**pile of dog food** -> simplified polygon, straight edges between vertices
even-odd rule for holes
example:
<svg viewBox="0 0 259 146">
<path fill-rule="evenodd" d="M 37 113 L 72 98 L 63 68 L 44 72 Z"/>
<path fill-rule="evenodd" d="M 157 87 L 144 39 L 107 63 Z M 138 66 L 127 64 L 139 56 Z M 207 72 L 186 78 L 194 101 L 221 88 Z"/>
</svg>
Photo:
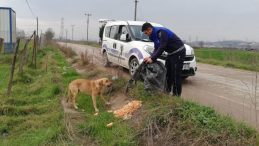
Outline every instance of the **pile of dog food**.
<svg viewBox="0 0 259 146">
<path fill-rule="evenodd" d="M 134 100 L 130 102 L 126 105 L 125 105 L 121 108 L 114 111 L 113 110 L 113 114 L 115 115 L 115 117 L 123 118 L 125 120 L 130 119 L 135 111 L 137 111 L 140 107 L 141 109 L 142 103 L 142 101 Z M 107 124 L 106 126 L 109 128 L 111 128 L 113 125 L 112 121 L 111 123 Z"/>
<path fill-rule="evenodd" d="M 115 117 L 119 117 L 125 119 L 130 119 L 133 113 L 137 110 L 142 106 L 142 102 L 137 100 L 134 100 L 130 102 L 126 105 L 119 109 L 114 111 L 113 114 L 114 112 Z"/>
</svg>

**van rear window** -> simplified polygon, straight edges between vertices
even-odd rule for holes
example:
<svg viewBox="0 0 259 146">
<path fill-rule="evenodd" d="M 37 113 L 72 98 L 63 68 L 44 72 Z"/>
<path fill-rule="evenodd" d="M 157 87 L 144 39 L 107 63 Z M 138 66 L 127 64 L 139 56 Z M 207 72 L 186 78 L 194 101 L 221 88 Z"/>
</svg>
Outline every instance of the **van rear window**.
<svg viewBox="0 0 259 146">
<path fill-rule="evenodd" d="M 118 31 L 118 27 L 120 26 L 112 26 L 111 29 L 110 34 L 110 38 L 115 39 L 117 39 Z"/>
<path fill-rule="evenodd" d="M 110 27 L 106 27 L 105 30 L 105 37 L 110 37 L 110 35 L 111 27 L 109 26 Z"/>
</svg>

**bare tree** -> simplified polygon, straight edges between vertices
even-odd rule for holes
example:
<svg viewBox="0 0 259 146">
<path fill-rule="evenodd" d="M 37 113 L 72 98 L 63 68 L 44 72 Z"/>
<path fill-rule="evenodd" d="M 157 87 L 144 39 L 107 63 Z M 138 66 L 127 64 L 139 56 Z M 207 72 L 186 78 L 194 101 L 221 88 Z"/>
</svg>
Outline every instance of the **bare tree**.
<svg viewBox="0 0 259 146">
<path fill-rule="evenodd" d="M 16 34 L 18 39 L 19 38 L 24 39 L 25 37 L 25 31 L 21 29 L 17 28 Z"/>
<path fill-rule="evenodd" d="M 48 28 L 46 32 L 45 33 L 45 38 L 47 41 L 51 41 L 54 37 L 55 34 L 53 30 L 51 29 L 53 28 Z"/>
</svg>

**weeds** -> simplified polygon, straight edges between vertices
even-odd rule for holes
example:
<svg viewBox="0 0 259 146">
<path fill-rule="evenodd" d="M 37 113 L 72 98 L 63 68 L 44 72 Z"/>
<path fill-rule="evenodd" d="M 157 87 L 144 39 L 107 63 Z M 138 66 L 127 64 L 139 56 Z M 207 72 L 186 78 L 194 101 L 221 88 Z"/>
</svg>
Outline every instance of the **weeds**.
<svg viewBox="0 0 259 146">
<path fill-rule="evenodd" d="M 53 48 L 45 48 L 47 49 L 40 50 L 38 54 L 39 64 L 37 69 L 33 69 L 27 66 L 24 67 L 24 74 L 20 75 L 15 71 L 13 91 L 10 97 L 5 96 L 7 82 L 5 79 L 0 86 L 0 97 L 1 101 L 0 114 L 0 145 L 41 145 L 46 145 L 50 142 L 57 146 L 61 139 L 65 140 L 63 120 L 63 111 L 59 102 L 59 98 L 62 94 L 61 91 L 63 87 L 60 83 L 62 76 L 60 76 L 62 69 L 58 69 L 58 64 L 54 61 L 52 57 L 49 58 L 50 66 L 55 72 L 50 71 L 46 72 L 43 62 L 46 54 L 51 53 L 56 57 L 56 53 Z M 0 62 L 2 62 L 0 68 L 0 76 L 3 71 L 9 70 L 9 63 L 3 60 L 8 60 L 8 55 L 4 57 L 1 54 Z"/>
<path fill-rule="evenodd" d="M 196 49 L 195 51 L 197 59 L 198 62 L 209 63 L 209 64 L 226 66 L 227 67 L 238 68 L 242 69 L 255 71 L 259 71 L 259 65 L 258 67 L 259 61 L 259 53 L 257 52 L 252 52 L 236 50 L 230 50 L 216 49 L 212 49 L 202 48 L 200 49 Z"/>
<path fill-rule="evenodd" d="M 138 139 L 140 139 L 140 145 L 154 146 L 157 145 L 195 145 L 199 146 L 208 145 L 257 145 L 257 133 L 254 129 L 250 128 L 244 124 L 236 122 L 229 117 L 219 115 L 211 108 L 198 105 L 194 103 L 184 101 L 180 98 L 172 97 L 158 93 L 151 95 L 145 91 L 141 84 L 136 87 L 130 92 L 132 97 L 137 97 L 144 101 L 144 108 L 142 113 L 141 113 L 143 121 L 142 126 L 138 128 L 138 133 L 136 137 Z"/>
<path fill-rule="evenodd" d="M 59 45 L 58 44 L 58 48 L 64 53 L 66 57 L 70 58 L 74 58 L 72 57 L 76 56 L 76 54 L 71 47 L 67 47 Z M 57 45 L 56 43 L 55 45 Z"/>
<path fill-rule="evenodd" d="M 86 50 L 85 53 L 81 52 L 80 56 L 81 62 L 81 63 L 84 67 L 84 65 L 88 65 L 90 62 L 89 58 L 88 53 Z"/>
<path fill-rule="evenodd" d="M 195 104 L 191 102 L 186 102 L 181 99 L 158 93 L 150 94 L 144 90 L 143 84 L 139 83 L 130 92 L 130 96 L 143 101 L 143 109 L 141 109 L 138 117 L 134 117 L 129 121 L 124 121 L 115 117 L 110 113 L 106 112 L 107 108 L 98 97 L 97 101 L 100 112 L 99 116 L 93 116 L 94 111 L 90 95 L 79 94 L 77 101 L 81 110 L 86 117 L 86 121 L 78 124 L 77 130 L 83 135 L 89 135 L 95 139 L 100 145 L 122 146 L 149 145 L 195 145 L 199 146 L 206 145 L 257 145 L 257 132 L 242 123 L 238 123 L 228 117 L 222 116 L 216 113 L 213 109 Z M 5 105 L 0 108 L 0 145 L 73 145 L 69 139 L 65 127 L 63 114 L 63 110 L 60 104 L 60 96 L 64 96 L 66 88 L 69 82 L 73 80 L 81 77 L 74 69 L 68 66 L 66 60 L 58 50 L 51 47 L 47 47 L 39 52 L 39 64 L 41 64 L 37 70 L 33 70 L 26 66 L 23 76 L 16 76 L 14 84 L 12 97 L 4 97 L 3 95 L 7 81 L 3 80 L 0 84 L 0 104 Z M 86 78 L 94 78 L 98 76 L 109 76 L 101 72 L 94 67 L 86 66 L 89 71 L 83 76 Z M 126 80 L 122 78 L 115 81 L 112 94 L 116 92 L 123 92 Z M 2 57 L 6 59 L 1 60 L 0 75 L 2 75 L 9 66 L 6 61 L 8 57 Z M 49 54 L 48 60 L 49 64 L 47 72 L 44 62 L 46 54 Z M 110 128 L 105 127 L 110 122 L 114 122 L 114 126 Z M 135 118 L 140 118 L 140 124 L 134 123 Z"/>
</svg>

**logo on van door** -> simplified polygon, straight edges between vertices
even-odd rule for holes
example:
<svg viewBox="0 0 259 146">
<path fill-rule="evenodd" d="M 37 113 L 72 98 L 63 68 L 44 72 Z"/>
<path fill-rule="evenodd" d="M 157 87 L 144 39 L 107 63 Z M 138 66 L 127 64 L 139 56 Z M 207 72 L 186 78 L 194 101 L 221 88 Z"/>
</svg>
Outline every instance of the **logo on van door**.
<svg viewBox="0 0 259 146">
<path fill-rule="evenodd" d="M 128 58 L 133 54 L 137 54 L 138 59 L 143 59 L 143 55 L 142 54 L 139 50 L 139 49 L 136 48 L 132 48 L 129 52 L 124 55 Z"/>
<path fill-rule="evenodd" d="M 103 49 L 104 47 L 106 51 L 111 53 L 114 54 L 119 54 L 119 51 L 118 51 L 114 49 L 108 48 L 107 45 L 103 45 Z"/>
</svg>

